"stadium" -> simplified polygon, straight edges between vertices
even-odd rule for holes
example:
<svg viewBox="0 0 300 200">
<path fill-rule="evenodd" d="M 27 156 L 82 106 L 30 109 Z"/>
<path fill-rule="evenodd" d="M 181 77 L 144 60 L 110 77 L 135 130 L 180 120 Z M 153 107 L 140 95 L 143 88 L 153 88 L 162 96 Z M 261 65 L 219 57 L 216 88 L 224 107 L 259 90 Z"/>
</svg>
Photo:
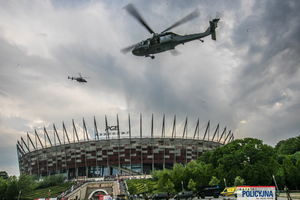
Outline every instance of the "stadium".
<svg viewBox="0 0 300 200">
<path fill-rule="evenodd" d="M 24 174 L 31 175 L 35 174 L 40 177 L 57 174 L 63 174 L 67 179 L 82 178 L 95 178 L 117 174 L 144 175 L 150 174 L 151 170 L 171 169 L 175 163 L 180 163 L 186 165 L 189 161 L 197 159 L 204 152 L 224 145 L 234 140 L 232 131 L 226 131 L 226 127 L 221 129 L 218 124 L 212 128 L 209 120 L 204 126 L 200 127 L 199 118 L 192 128 L 188 128 L 188 117 L 184 121 L 179 129 L 176 123 L 176 115 L 167 129 L 164 115 L 159 130 L 155 130 L 154 125 L 154 118 L 152 114 L 149 129 L 149 133 L 145 134 L 143 127 L 143 119 L 141 114 L 136 124 L 131 124 L 130 115 L 128 117 L 126 126 L 120 126 L 118 115 L 116 116 L 116 124 L 112 126 L 108 126 L 108 121 L 106 115 L 104 122 L 105 131 L 100 133 L 98 124 L 94 116 L 93 128 L 88 127 L 84 119 L 82 127 L 72 120 L 72 131 L 62 123 L 62 130 L 58 130 L 53 123 L 52 135 L 47 131 L 45 127 L 41 130 L 35 130 L 33 134 L 27 134 L 27 139 L 22 138 L 16 145 L 20 174 Z M 91 129 L 95 137 L 91 139 Z M 135 127 L 137 131 L 133 131 L 131 127 Z"/>
</svg>

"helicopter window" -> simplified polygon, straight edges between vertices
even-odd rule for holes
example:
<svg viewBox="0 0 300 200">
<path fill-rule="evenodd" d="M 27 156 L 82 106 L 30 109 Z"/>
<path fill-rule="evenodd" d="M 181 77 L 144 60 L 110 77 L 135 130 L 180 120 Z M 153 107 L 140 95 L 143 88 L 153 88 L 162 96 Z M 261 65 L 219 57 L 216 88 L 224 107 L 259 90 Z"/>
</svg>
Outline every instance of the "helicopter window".
<svg viewBox="0 0 300 200">
<path fill-rule="evenodd" d="M 168 35 L 160 37 L 160 41 L 163 42 L 167 41 L 171 39 L 171 35 Z"/>
</svg>

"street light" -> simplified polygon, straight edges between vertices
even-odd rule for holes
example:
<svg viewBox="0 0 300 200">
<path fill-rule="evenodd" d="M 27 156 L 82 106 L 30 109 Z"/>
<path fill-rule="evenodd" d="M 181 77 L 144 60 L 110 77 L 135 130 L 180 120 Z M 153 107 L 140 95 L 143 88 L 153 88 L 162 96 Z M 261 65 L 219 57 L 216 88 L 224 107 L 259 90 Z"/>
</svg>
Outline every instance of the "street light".
<svg viewBox="0 0 300 200">
<path fill-rule="evenodd" d="M 274 175 L 272 175 L 274 181 L 277 189 L 278 194 L 280 194 L 280 192 L 278 188 L 276 180 Z M 277 196 L 276 195 L 276 197 L 277 197 Z"/>
<path fill-rule="evenodd" d="M 49 197 L 50 199 L 51 192 L 50 188 L 49 191 Z"/>
<path fill-rule="evenodd" d="M 225 189 L 227 187 L 226 183 L 226 179 L 224 177 Z"/>
<path fill-rule="evenodd" d="M 21 192 L 20 190 L 19 193 L 18 200 L 19 200 Z"/>
</svg>

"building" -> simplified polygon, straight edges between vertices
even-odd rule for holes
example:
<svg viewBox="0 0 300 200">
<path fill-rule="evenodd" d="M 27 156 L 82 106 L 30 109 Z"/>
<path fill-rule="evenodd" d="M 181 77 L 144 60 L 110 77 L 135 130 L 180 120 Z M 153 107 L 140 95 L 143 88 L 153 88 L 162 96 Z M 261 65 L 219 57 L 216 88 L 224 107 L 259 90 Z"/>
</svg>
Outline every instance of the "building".
<svg viewBox="0 0 300 200">
<path fill-rule="evenodd" d="M 154 132 L 153 123 L 154 119 L 152 114 L 150 129 L 150 134 L 144 134 L 142 127 L 142 115 L 140 115 L 139 129 L 139 133 L 132 133 L 130 115 L 128 115 L 128 127 L 125 132 L 120 130 L 118 115 L 116 126 L 109 126 L 105 115 L 105 133 L 98 132 L 98 125 L 94 117 L 94 138 L 92 139 L 89 133 L 84 119 L 80 135 L 73 119 L 72 123 L 73 127 L 72 133 L 73 140 L 70 140 L 70 135 L 67 131 L 65 124 L 63 123 L 62 131 L 58 131 L 53 123 L 53 134 L 50 139 L 48 132 L 45 127 L 43 131 L 45 141 L 41 141 L 40 133 L 35 130 L 35 134 L 27 134 L 27 143 L 21 136 L 21 141 L 17 141 L 17 150 L 20 174 L 37 174 L 40 176 L 45 176 L 62 173 L 69 179 L 87 177 L 102 177 L 106 175 L 118 174 L 150 174 L 151 170 L 171 169 L 175 163 L 181 163 L 185 165 L 190 161 L 198 158 L 205 151 L 214 149 L 232 141 L 234 138 L 232 131 L 227 132 L 226 128 L 220 129 L 219 124 L 211 130 L 209 121 L 203 128 L 199 128 L 199 118 L 191 135 L 188 131 L 188 121 L 187 117 L 182 127 L 182 135 L 177 133 L 176 117 L 175 115 L 171 130 L 167 135 L 165 128 L 165 117 L 163 117 L 161 129 L 158 134 Z M 31 140 L 34 135 L 35 141 Z"/>
</svg>

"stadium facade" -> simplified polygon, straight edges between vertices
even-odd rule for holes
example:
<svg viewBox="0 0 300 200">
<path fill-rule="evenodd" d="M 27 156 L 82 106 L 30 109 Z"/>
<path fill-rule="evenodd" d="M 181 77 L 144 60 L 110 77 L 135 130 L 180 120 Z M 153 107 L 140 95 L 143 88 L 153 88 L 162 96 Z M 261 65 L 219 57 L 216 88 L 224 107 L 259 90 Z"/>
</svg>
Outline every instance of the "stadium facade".
<svg viewBox="0 0 300 200">
<path fill-rule="evenodd" d="M 153 124 L 154 119 L 152 114 L 150 129 L 150 134 L 147 135 L 143 134 L 142 125 L 142 115 L 140 115 L 139 133 L 131 133 L 131 126 L 130 115 L 128 115 L 128 131 L 121 132 L 118 118 L 115 126 L 109 126 L 105 115 L 105 133 L 98 132 L 98 125 L 94 116 L 94 138 L 91 137 L 87 130 L 84 118 L 81 130 L 81 140 L 73 119 L 72 124 L 72 132 L 73 140 L 70 140 L 70 135 L 67 131 L 65 124 L 63 123 L 62 131 L 58 131 L 53 123 L 53 135 L 49 135 L 48 131 L 44 127 L 43 133 L 44 139 L 43 143 L 39 134 L 35 129 L 34 134 L 27 134 L 27 142 L 22 138 L 16 145 L 20 174 L 46 176 L 56 174 L 64 174 L 68 179 L 84 177 L 90 178 L 95 177 L 101 177 L 118 173 L 123 174 L 150 174 L 151 170 L 171 169 L 175 163 L 180 163 L 186 165 L 189 161 L 197 159 L 204 152 L 224 145 L 234 140 L 233 132 L 226 131 L 226 127 L 220 130 L 219 124 L 211 129 L 210 121 L 201 128 L 199 126 L 199 118 L 190 134 L 187 127 L 188 121 L 187 117 L 182 127 L 182 134 L 178 134 L 175 115 L 172 124 L 170 134 L 166 135 L 165 126 L 165 116 L 163 116 L 162 125 L 158 135 L 154 133 Z M 54 139 L 52 141 L 49 136 Z"/>
</svg>

